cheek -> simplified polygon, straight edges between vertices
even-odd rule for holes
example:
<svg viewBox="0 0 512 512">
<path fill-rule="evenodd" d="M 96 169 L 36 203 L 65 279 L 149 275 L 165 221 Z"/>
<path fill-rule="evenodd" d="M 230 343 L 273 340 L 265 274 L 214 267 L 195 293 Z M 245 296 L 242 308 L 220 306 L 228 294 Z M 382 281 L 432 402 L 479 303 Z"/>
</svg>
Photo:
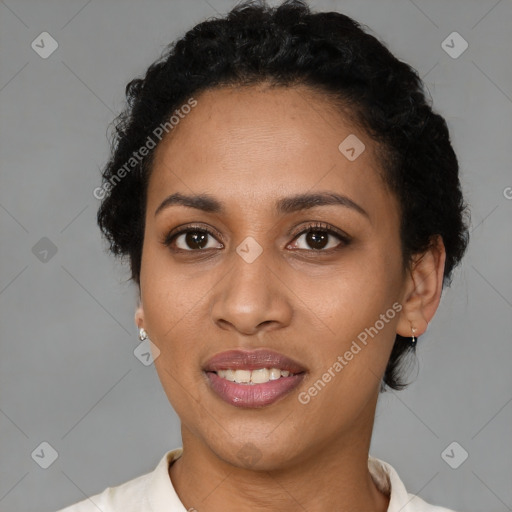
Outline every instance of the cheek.
<svg viewBox="0 0 512 512">
<path fill-rule="evenodd" d="M 330 423 L 329 431 L 335 436 L 340 425 L 350 426 L 352 422 L 369 411 L 368 404 L 378 395 L 381 379 L 386 367 L 394 342 L 396 334 L 395 326 L 401 306 L 385 293 L 364 293 L 370 289 L 359 284 L 351 293 L 350 287 L 344 287 L 345 294 L 323 298 L 329 305 L 325 310 L 325 323 L 329 322 L 329 329 L 315 336 L 315 352 L 311 359 L 314 360 L 313 370 L 306 380 L 298 398 L 299 403 L 306 408 L 307 414 L 297 416 L 299 430 L 313 427 L 308 422 L 312 419 L 317 428 L 325 428 L 322 424 L 325 420 L 325 411 L 329 411 Z"/>
<path fill-rule="evenodd" d="M 175 264 L 165 248 L 153 243 L 143 253 L 141 272 L 141 297 L 144 310 L 144 318 L 150 338 L 160 350 L 160 354 L 155 363 L 159 375 L 166 388 L 169 387 L 179 392 L 180 385 L 189 386 L 197 383 L 197 379 L 202 379 L 202 374 L 199 367 L 198 358 L 208 344 L 208 331 L 211 321 L 207 316 L 208 312 L 207 303 L 210 291 L 216 285 L 215 272 L 193 270 L 193 265 Z"/>
<path fill-rule="evenodd" d="M 323 396 L 318 402 L 326 401 L 334 406 L 341 397 L 353 404 L 364 403 L 380 384 L 380 377 L 384 372 L 396 335 L 395 327 L 402 307 L 397 301 L 402 277 L 401 270 L 401 261 L 397 250 L 384 253 L 377 248 L 358 252 L 333 274 L 331 279 L 323 281 L 323 286 L 319 288 L 310 283 L 303 290 L 309 290 L 307 305 L 321 321 L 322 333 L 317 333 L 313 339 L 319 340 L 315 356 L 315 374 L 311 376 L 312 386 L 318 379 L 322 380 L 317 387 Z M 328 381 L 325 392 L 322 382 Z M 312 390 L 313 395 L 320 392 Z"/>
<path fill-rule="evenodd" d="M 151 330 L 152 335 L 167 345 L 166 337 L 172 339 L 176 331 L 182 330 L 195 312 L 199 309 L 209 285 L 208 281 L 209 276 L 205 273 L 199 286 L 198 278 L 193 276 L 191 267 L 174 263 L 167 249 L 154 241 L 150 241 L 145 248 L 143 255 L 141 269 L 141 297 L 144 309 L 146 323 Z"/>
<path fill-rule="evenodd" d="M 399 295 L 401 279 L 401 262 L 396 251 L 386 251 L 377 247 L 368 247 L 368 249 L 358 249 L 340 263 L 329 270 L 329 275 L 323 275 L 321 279 L 300 276 L 296 277 L 297 287 L 306 304 L 324 323 L 333 338 L 339 336 L 345 339 L 356 337 L 361 331 L 375 323 L 392 305 Z"/>
</svg>

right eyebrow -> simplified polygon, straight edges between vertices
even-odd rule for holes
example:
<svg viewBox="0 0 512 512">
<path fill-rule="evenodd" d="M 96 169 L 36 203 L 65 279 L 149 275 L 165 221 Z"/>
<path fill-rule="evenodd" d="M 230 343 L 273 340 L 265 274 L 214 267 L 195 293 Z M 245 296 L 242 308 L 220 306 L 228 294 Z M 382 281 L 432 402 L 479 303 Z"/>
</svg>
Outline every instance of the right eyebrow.
<svg viewBox="0 0 512 512">
<path fill-rule="evenodd" d="M 187 196 L 179 193 L 174 193 L 166 198 L 158 207 L 155 212 L 155 216 L 161 211 L 166 208 L 173 205 L 180 205 L 201 210 L 210 213 L 224 213 L 224 209 L 219 201 L 210 196 L 206 195 Z"/>
</svg>

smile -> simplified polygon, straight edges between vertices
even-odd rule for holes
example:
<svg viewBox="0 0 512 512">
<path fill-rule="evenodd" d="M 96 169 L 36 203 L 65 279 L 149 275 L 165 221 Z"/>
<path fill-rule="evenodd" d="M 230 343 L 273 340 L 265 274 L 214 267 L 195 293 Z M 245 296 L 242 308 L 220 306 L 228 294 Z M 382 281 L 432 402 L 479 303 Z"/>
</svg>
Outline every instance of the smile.
<svg viewBox="0 0 512 512">
<path fill-rule="evenodd" d="M 216 372 L 218 376 L 229 381 L 241 384 L 261 384 L 287 377 L 291 374 L 288 370 L 281 370 L 278 368 L 260 368 L 262 369 L 248 370 L 241 369 L 233 370 L 235 369 L 219 370 Z"/>
<path fill-rule="evenodd" d="M 272 404 L 287 395 L 301 383 L 306 373 L 306 368 L 295 361 L 281 354 L 265 349 L 250 351 L 237 349 L 221 353 L 211 358 L 203 368 L 210 388 L 216 396 L 233 406 L 247 408 L 261 408 Z"/>
</svg>

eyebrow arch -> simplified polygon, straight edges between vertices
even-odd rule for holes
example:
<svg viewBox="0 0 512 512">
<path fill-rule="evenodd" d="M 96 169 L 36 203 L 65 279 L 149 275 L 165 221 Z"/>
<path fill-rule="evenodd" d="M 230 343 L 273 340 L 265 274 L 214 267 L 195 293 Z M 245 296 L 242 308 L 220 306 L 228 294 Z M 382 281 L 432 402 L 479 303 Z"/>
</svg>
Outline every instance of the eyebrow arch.
<svg viewBox="0 0 512 512">
<path fill-rule="evenodd" d="M 337 205 L 350 208 L 365 216 L 369 219 L 369 215 L 362 207 L 346 196 L 330 192 L 319 193 L 306 193 L 284 198 L 278 200 L 275 206 L 277 213 L 283 213 L 287 214 L 312 208 L 319 206 Z M 222 204 L 216 199 L 208 195 L 201 195 L 189 196 L 178 193 L 174 193 L 166 198 L 158 207 L 155 212 L 155 216 L 167 207 L 174 205 L 181 205 L 186 207 L 193 208 L 209 213 L 224 213 L 225 210 Z"/>
</svg>

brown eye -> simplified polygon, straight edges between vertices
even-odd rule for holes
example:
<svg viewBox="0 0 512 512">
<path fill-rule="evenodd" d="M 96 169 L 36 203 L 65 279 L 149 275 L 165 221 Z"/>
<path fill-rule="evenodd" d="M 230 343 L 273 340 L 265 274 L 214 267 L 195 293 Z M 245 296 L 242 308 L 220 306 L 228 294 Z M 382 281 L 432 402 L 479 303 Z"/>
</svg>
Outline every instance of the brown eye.
<svg viewBox="0 0 512 512">
<path fill-rule="evenodd" d="M 323 232 L 308 232 L 306 235 L 306 243 L 314 249 L 324 249 L 328 243 L 330 234 Z"/>
<path fill-rule="evenodd" d="M 337 235 L 334 235 L 325 231 L 308 231 L 296 239 L 296 244 L 302 244 L 295 248 L 310 250 L 321 250 L 334 248 L 340 245 L 341 241 Z"/>
<path fill-rule="evenodd" d="M 187 229 L 179 232 L 166 238 L 165 245 L 170 246 L 174 246 L 173 248 L 189 252 L 207 249 L 222 248 L 222 244 L 216 240 L 212 233 L 203 229 Z"/>
<path fill-rule="evenodd" d="M 294 249 L 320 251 L 325 251 L 349 244 L 351 240 L 349 236 L 335 230 L 327 225 L 321 224 L 310 226 L 296 237 L 290 248 Z"/>
</svg>

